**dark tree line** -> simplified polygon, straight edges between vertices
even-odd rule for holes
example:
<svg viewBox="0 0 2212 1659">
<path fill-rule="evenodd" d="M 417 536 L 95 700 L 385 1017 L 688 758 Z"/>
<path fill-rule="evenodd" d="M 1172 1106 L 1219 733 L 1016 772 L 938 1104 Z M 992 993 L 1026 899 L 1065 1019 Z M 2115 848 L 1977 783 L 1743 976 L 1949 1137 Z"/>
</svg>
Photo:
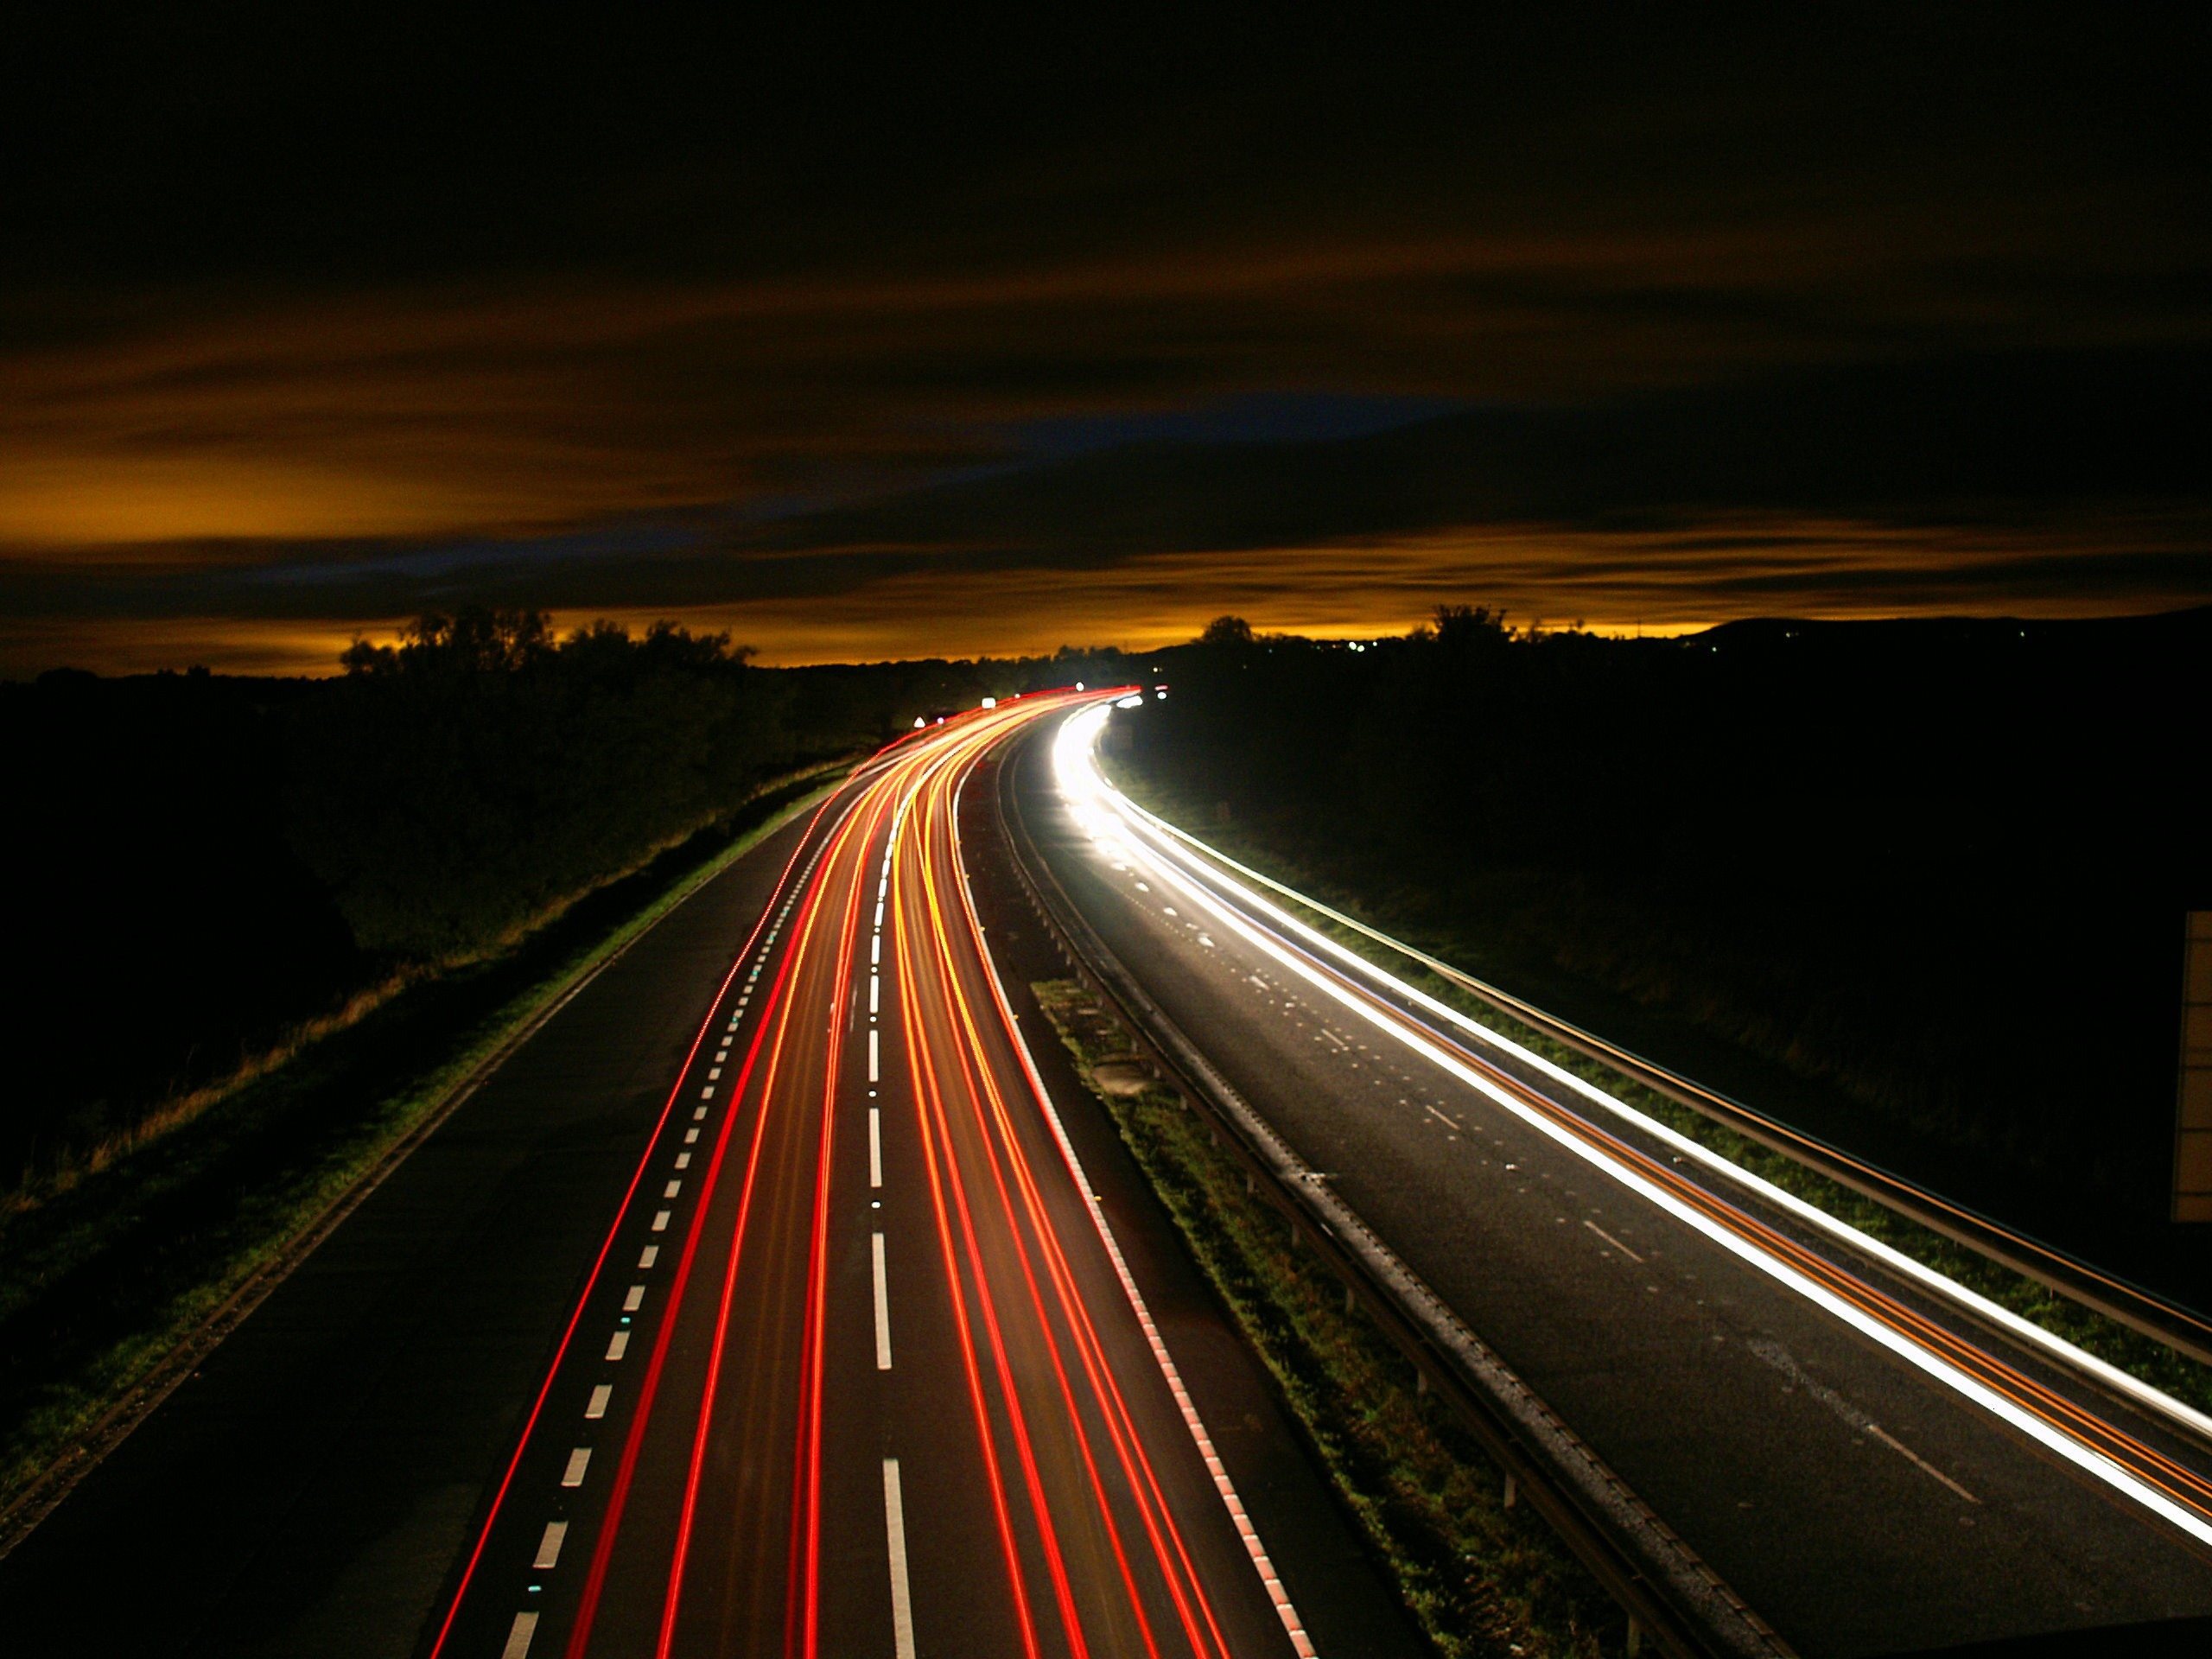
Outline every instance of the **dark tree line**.
<svg viewBox="0 0 2212 1659">
<path fill-rule="evenodd" d="M 1679 642 L 1516 631 L 1485 610 L 1454 607 L 1414 635 L 1363 649 L 1260 637 L 1226 618 L 1173 663 L 1174 694 L 1128 721 L 1137 770 L 1389 917 L 1454 945 L 1510 983 L 1711 1068 L 1723 1049 L 1805 1081 L 1819 1127 L 1954 1183 L 2014 1174 L 2141 1217 L 2160 1209 L 2171 1146 L 2181 911 L 2212 903 L 2212 824 L 2196 739 L 2212 714 L 2212 613 L 2100 623 L 1745 624 Z"/>
<path fill-rule="evenodd" d="M 0 688 L 0 766 L 10 783 L 8 937 L 22 988 L 4 1006 L 11 1084 L 0 1114 L 0 1182 L 130 1124 L 162 1097 L 207 1083 L 397 970 L 448 965 L 499 952 L 556 906 L 731 813 L 765 782 L 813 762 L 871 750 L 927 712 L 1111 670 L 1111 652 L 1021 662 L 916 662 L 790 670 L 760 669 L 728 639 L 659 624 L 636 636 L 605 623 L 557 639 L 543 614 L 478 610 L 421 619 L 392 646 L 354 645 L 335 679 L 294 682 L 174 673 L 112 680 L 67 671 Z"/>
<path fill-rule="evenodd" d="M 451 959 L 494 948 L 537 914 L 728 807 L 769 770 L 836 743 L 834 735 L 795 730 L 786 695 L 753 674 L 724 637 L 702 637 L 662 624 L 639 639 L 605 623 L 556 644 L 542 615 L 481 613 L 423 620 L 394 648 L 358 645 L 346 655 L 346 675 L 304 705 L 289 734 L 289 834 L 304 861 L 327 887 L 362 950 L 419 960 Z"/>
</svg>

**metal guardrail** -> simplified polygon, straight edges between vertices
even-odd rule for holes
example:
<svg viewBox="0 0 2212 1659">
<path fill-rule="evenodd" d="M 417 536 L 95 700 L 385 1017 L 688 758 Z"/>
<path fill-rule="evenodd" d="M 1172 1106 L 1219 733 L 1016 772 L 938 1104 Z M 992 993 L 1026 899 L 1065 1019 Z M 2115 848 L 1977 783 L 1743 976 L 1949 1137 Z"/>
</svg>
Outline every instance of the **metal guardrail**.
<svg viewBox="0 0 2212 1659">
<path fill-rule="evenodd" d="M 1075 971 L 1118 1012 L 1152 1064 L 1211 1123 L 1273 1205 L 1332 1269 L 1493 1459 L 1512 1489 L 1528 1500 L 1629 1616 L 1631 1630 L 1688 1659 L 1789 1659 L 1794 1651 L 1678 1536 L 1296 1155 L 1152 998 L 1080 914 L 1038 849 L 1014 795 L 1014 772 L 1034 749 L 1034 739 L 1022 739 L 998 771 L 999 807 L 1024 893 Z"/>
</svg>

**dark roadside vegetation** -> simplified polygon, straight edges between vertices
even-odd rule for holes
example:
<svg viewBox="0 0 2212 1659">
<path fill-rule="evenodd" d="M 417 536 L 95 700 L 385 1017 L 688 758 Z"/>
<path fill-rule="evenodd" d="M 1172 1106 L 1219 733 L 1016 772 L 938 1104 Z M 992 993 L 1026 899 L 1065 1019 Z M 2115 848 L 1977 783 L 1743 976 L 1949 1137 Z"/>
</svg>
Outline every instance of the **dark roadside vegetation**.
<svg viewBox="0 0 2212 1659">
<path fill-rule="evenodd" d="M 1115 768 L 1178 822 L 1536 1004 L 2002 1219 L 2203 1308 L 2212 1299 L 2212 1247 L 2168 1224 L 2183 910 L 2212 905 L 2212 817 L 2196 740 L 2212 713 L 2212 612 L 2089 622 L 1748 623 L 1680 640 L 1623 640 L 1513 627 L 1481 608 L 1451 607 L 1412 637 L 1347 646 L 1263 636 L 1225 618 L 1198 645 L 1156 658 L 1172 695 L 1118 721 Z"/>
<path fill-rule="evenodd" d="M 156 1365 L 166 1351 L 564 985 L 790 806 L 924 715 L 1097 671 L 1093 658 L 762 670 L 724 640 L 659 626 L 636 638 L 603 625 L 561 640 L 529 612 L 423 618 L 396 647 L 357 646 L 328 681 L 227 678 L 196 671 L 111 680 L 65 671 L 0 689 L 0 747 L 16 804 L 5 821 L 16 991 L 5 1006 L 11 1085 L 0 1098 L 0 1506 Z"/>
</svg>

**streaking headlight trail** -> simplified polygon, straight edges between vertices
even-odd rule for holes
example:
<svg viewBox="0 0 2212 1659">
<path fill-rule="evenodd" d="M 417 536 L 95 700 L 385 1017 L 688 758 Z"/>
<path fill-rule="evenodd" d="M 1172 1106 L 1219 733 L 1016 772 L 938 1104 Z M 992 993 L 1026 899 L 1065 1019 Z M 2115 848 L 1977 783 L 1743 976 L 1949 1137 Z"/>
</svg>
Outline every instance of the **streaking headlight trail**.
<svg viewBox="0 0 2212 1659">
<path fill-rule="evenodd" d="M 1103 776 L 1095 749 L 1110 711 L 1103 705 L 1068 717 L 1054 737 L 1054 779 L 1077 826 L 1107 859 L 1141 865 L 1190 906 L 1331 1001 L 1483 1096 L 1600 1173 L 2099 1482 L 2206 1546 L 2212 1546 L 2212 1482 L 1703 1188 L 1560 1107 L 1511 1089 L 1446 1037 L 1376 996 L 1355 976 L 1452 1029 L 1523 1065 L 1756 1198 L 1836 1239 L 1959 1308 L 2183 1429 L 2212 1440 L 2212 1419 L 1759 1177 L 1389 974 L 1223 872 L 1228 861 L 1128 799 Z"/>
</svg>

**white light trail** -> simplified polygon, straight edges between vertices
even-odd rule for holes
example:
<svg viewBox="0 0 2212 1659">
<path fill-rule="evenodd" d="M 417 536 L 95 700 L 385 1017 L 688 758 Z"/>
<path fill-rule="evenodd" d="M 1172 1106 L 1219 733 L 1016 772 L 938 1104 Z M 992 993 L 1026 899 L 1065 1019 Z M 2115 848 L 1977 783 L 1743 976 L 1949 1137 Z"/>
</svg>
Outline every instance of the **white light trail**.
<svg viewBox="0 0 2212 1659">
<path fill-rule="evenodd" d="M 1095 747 L 1107 710 L 1087 709 L 1065 721 L 1053 743 L 1054 775 L 1077 825 L 1107 857 L 1142 861 L 1166 884 L 1261 953 L 1625 1187 L 2059 1456 L 2206 1545 L 2212 1545 L 2212 1523 L 2159 1492 L 2123 1466 L 2020 1407 L 1908 1337 L 1844 1300 L 1777 1257 L 1664 1192 L 1611 1154 L 1575 1135 L 1459 1058 L 1412 1020 L 1379 1008 L 1365 995 L 1261 929 L 1216 895 L 1209 883 L 1224 879 L 1201 865 L 1107 781 L 1096 765 Z M 2212 1430 L 2211 1420 L 1836 1219 L 1711 1154 L 1708 1149 L 1462 1016 L 1326 938 L 1257 894 L 1239 891 L 1239 899 L 1278 931 L 1350 963 L 1366 976 L 1559 1078 L 1641 1128 L 1806 1219 L 1967 1306 L 2003 1317 L 1999 1322 L 2093 1376 L 2109 1376 L 2129 1395 L 2178 1421 Z"/>
</svg>

